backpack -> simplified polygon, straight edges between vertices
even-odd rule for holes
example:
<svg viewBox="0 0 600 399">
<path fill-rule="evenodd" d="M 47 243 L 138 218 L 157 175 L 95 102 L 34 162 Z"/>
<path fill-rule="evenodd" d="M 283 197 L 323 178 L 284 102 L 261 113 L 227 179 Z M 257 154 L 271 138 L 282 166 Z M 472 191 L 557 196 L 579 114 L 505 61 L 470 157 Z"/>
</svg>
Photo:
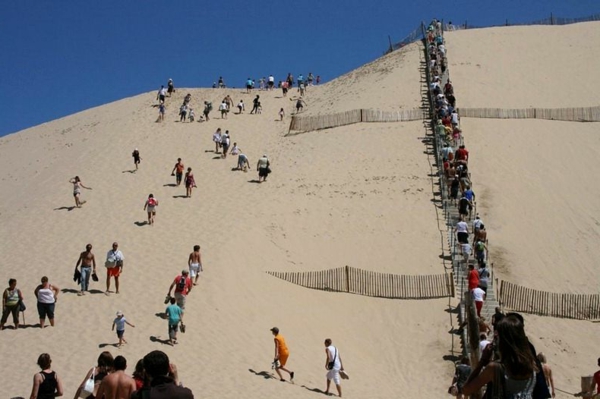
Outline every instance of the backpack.
<svg viewBox="0 0 600 399">
<path fill-rule="evenodd" d="M 186 280 L 187 280 L 185 276 L 181 276 L 181 277 L 177 285 L 177 289 L 180 291 L 183 291 L 185 289 L 186 285 Z"/>
</svg>

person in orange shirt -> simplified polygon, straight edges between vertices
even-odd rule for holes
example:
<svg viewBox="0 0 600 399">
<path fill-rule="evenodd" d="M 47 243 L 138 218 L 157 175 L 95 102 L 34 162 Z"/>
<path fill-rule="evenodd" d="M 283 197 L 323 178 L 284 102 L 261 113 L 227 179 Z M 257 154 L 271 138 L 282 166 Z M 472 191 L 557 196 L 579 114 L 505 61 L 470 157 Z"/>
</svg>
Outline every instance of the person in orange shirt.
<svg viewBox="0 0 600 399">
<path fill-rule="evenodd" d="M 275 350 L 274 360 L 275 370 L 280 378 L 280 381 L 285 381 L 281 374 L 280 370 L 287 372 L 290 376 L 290 381 L 293 381 L 295 373 L 285 368 L 286 363 L 289 356 L 289 351 L 286 344 L 283 336 L 279 334 L 279 330 L 278 327 L 274 327 L 270 330 L 274 336 Z"/>
</svg>

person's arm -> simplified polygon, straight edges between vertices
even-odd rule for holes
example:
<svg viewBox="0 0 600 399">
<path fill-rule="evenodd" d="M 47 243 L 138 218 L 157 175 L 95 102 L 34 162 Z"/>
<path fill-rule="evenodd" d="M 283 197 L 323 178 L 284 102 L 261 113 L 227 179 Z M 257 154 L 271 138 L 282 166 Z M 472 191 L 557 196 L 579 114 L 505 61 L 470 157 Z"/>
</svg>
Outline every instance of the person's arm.
<svg viewBox="0 0 600 399">
<path fill-rule="evenodd" d="M 51 290 L 54 292 L 54 297 L 56 303 L 57 299 L 57 298 L 60 291 L 59 287 L 52 285 L 50 285 Z"/>
<path fill-rule="evenodd" d="M 78 388 L 73 399 L 78 399 L 82 390 L 85 385 L 87 380 L 89 379 L 93 372 L 95 368 L 94 366 L 92 369 L 90 369 L 81 383 Z"/>
<path fill-rule="evenodd" d="M 341 357 L 338 352 L 338 358 L 340 361 L 340 366 L 341 366 L 340 370 L 343 371 L 344 369 L 343 362 Z"/>
<path fill-rule="evenodd" d="M 148 201 L 146 201 L 144 206 L 143 210 L 147 210 L 146 209 L 148 205 Z"/>
<path fill-rule="evenodd" d="M 76 264 L 76 270 L 82 262 L 83 256 L 83 254 L 80 254 L 80 256 Z"/>
<path fill-rule="evenodd" d="M 190 267 L 192 263 L 193 255 L 193 253 L 190 253 L 188 260 L 188 267 Z"/>
<path fill-rule="evenodd" d="M 325 368 L 326 369 L 328 369 L 328 364 L 330 360 L 329 359 L 329 352 L 327 348 L 325 348 L 326 357 Z"/>
<path fill-rule="evenodd" d="M 30 399 L 36 399 L 38 394 L 40 383 L 41 385 L 42 379 L 40 373 L 36 373 L 33 378 L 33 382 L 32 389 L 30 397 Z"/>
<path fill-rule="evenodd" d="M 274 340 L 275 346 L 275 350 L 274 359 L 277 360 L 279 359 L 279 343 L 275 338 Z"/>
<path fill-rule="evenodd" d="M 463 388 L 463 394 L 468 395 L 477 391 L 484 385 L 493 380 L 494 374 L 498 366 L 497 363 L 493 363 L 489 364 L 493 351 L 492 344 L 488 344 L 484 349 L 480 360 L 476 367 L 472 371 Z M 482 373 L 481 370 L 485 367 Z"/>
<path fill-rule="evenodd" d="M 59 376 L 59 375 L 55 373 L 56 383 L 57 381 L 57 386 L 56 390 L 55 397 L 58 397 L 63 396 L 64 393 L 62 380 Z"/>
<path fill-rule="evenodd" d="M 187 281 L 186 282 L 187 286 L 188 284 L 188 296 L 191 291 L 193 287 L 193 282 L 192 284 L 191 278 L 188 277 Z"/>
<path fill-rule="evenodd" d="M 175 364 L 171 363 L 169 366 L 169 373 L 170 375 L 173 379 L 175 384 L 181 386 L 183 385 L 180 382 L 177 368 Z"/>
<path fill-rule="evenodd" d="M 551 390 L 551 394 L 554 399 L 555 396 L 555 391 L 553 377 L 552 373 L 552 369 L 548 366 L 548 379 L 550 384 Z M 593 390 L 592 391 L 593 393 Z"/>
<path fill-rule="evenodd" d="M 34 293 L 35 296 L 37 300 L 38 297 L 38 293 L 41 287 L 41 285 L 39 285 L 35 288 Z"/>
<path fill-rule="evenodd" d="M 101 381 L 99 385 L 98 389 L 95 395 L 93 395 L 97 398 L 104 398 L 105 392 L 106 391 L 104 381 Z"/>
<path fill-rule="evenodd" d="M 134 328 L 135 328 L 135 325 L 134 325 L 130 323 L 126 320 L 125 323 L 130 326 Z M 99 394 L 98 397 L 100 397 Z"/>
<path fill-rule="evenodd" d="M 79 183 L 81 187 L 89 190 L 93 190 L 92 189 L 91 187 L 87 187 L 83 185 L 81 181 L 79 182 L 81 183 Z"/>
<path fill-rule="evenodd" d="M 8 294 L 8 290 L 5 290 L 3 294 L 2 301 L 2 305 L 3 309 L 6 308 L 6 303 Z M 19 290 L 20 299 L 22 299 L 21 295 Z"/>
<path fill-rule="evenodd" d="M 168 293 L 169 297 L 171 294 L 172 290 L 175 285 L 175 281 L 174 280 L 170 286 Z"/>
<path fill-rule="evenodd" d="M 93 270 L 95 273 L 96 269 L 96 262 L 95 255 L 92 254 L 92 258 Z"/>
</svg>

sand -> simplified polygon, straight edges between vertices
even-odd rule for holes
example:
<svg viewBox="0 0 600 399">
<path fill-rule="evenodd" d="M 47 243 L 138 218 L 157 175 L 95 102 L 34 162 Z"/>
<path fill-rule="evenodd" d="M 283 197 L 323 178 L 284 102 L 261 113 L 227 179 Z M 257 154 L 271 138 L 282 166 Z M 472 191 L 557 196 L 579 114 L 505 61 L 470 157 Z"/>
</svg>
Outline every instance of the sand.
<svg viewBox="0 0 600 399">
<path fill-rule="evenodd" d="M 3 331 L 0 346 L 6 360 L 0 366 L 6 397 L 28 396 L 39 353 L 51 353 L 54 368 L 64 380 L 66 397 L 72 395 L 102 349 L 127 357 L 131 371 L 136 361 L 152 349 L 164 350 L 179 367 L 182 381 L 199 397 L 269 397 L 312 398 L 325 388 L 323 339 L 332 338 L 352 379 L 343 384 L 345 397 L 443 397 L 452 377 L 452 356 L 460 351 L 457 337 L 447 332 L 457 323 L 447 310 L 456 300 L 398 301 L 310 290 L 267 275 L 266 271 L 313 271 L 347 265 L 368 270 L 402 274 L 442 274 L 442 219 L 433 201 L 431 158 L 421 138 L 426 135 L 422 122 L 354 125 L 285 137 L 294 103 L 277 92 L 261 92 L 262 115 L 231 115 L 222 121 L 216 110 L 225 94 L 250 106 L 253 96 L 234 89 L 180 89 L 168 101 L 166 121 L 157 125 L 154 91 L 75 114 L 0 139 L 0 253 L 4 255 L 3 278 L 16 277 L 28 305 L 26 325 L 37 324 L 33 291 L 43 274 L 65 291 L 58 298 L 55 327 Z M 593 125 L 567 125 L 579 135 L 566 146 L 555 122 L 516 122 L 512 139 L 522 147 L 533 141 L 525 134 L 549 136 L 548 146 L 533 150 L 538 157 L 558 155 L 565 146 L 578 160 L 567 164 L 572 173 L 553 173 L 554 182 L 569 190 L 534 194 L 524 217 L 515 197 L 519 187 L 502 178 L 526 175 L 533 184 L 543 185 L 536 162 L 524 153 L 497 167 L 507 150 L 484 138 L 487 130 L 499 129 L 509 122 L 464 120 L 464 127 L 473 157 L 473 172 L 493 250 L 503 251 L 506 265 L 517 263 L 506 277 L 540 289 L 550 285 L 557 291 L 594 292 L 593 276 L 579 276 L 590 272 L 599 230 L 588 219 L 598 213 L 597 190 L 586 186 L 597 159 Z M 361 107 L 389 110 L 421 105 L 420 46 L 415 44 L 306 93 L 306 114 L 338 112 Z M 589 323 L 527 316 L 528 331 L 538 348 L 546 352 L 558 371 L 557 386 L 576 391 L 579 376 L 594 367 L 589 352 L 598 327 Z M 188 299 L 187 331 L 174 348 L 161 343 L 167 336 L 166 322 L 157 316 L 164 310 L 163 299 L 172 280 L 185 265 L 194 244 L 201 244 L 205 272 Z M 217 127 L 228 130 L 254 166 L 264 152 L 271 158 L 273 173 L 265 184 L 255 184 L 256 172 L 234 172 L 235 158 L 220 159 L 213 152 L 212 134 Z M 101 282 L 92 284 L 93 293 L 78 298 L 72 274 L 78 255 L 88 242 L 94 245 Z M 294 386 L 269 378 L 274 345 L 269 329 L 278 325 L 291 350 L 289 367 L 297 373 Z M 103 259 L 115 239 L 126 257 L 120 295 L 105 296 Z M 452 33 L 448 47 L 453 63 L 460 37 L 463 60 L 475 59 L 485 46 L 483 30 Z M 177 109 L 187 91 L 199 116 L 203 100 L 211 100 L 216 108 L 208 123 L 178 123 Z M 194 170 L 198 186 L 191 199 L 183 198 L 184 187 L 172 187 L 171 171 L 178 157 Z M 568 232 L 583 231 L 577 242 L 556 239 L 551 218 L 560 208 L 569 207 L 558 223 L 576 218 Z M 128 345 L 118 350 L 110 326 L 118 309 L 137 327 L 126 330 Z M 92 189 L 81 194 L 88 203 L 75 210 L 69 180 L 76 174 Z M 145 225 L 144 200 L 150 192 L 160 200 L 155 227 Z M 469 103 L 468 84 L 460 82 L 461 65 L 451 65 L 459 102 Z M 139 171 L 133 173 L 132 150 L 137 147 L 143 159 Z M 523 106 L 501 94 L 494 106 Z M 532 41 L 531 51 L 543 56 L 548 50 Z M 530 207 L 544 231 L 538 239 Z M 284 122 L 277 122 L 280 107 L 288 112 Z M 567 260 L 574 269 L 570 281 L 564 266 Z M 491 36 L 509 34 L 511 29 L 489 31 Z M 541 41 L 540 27 L 534 27 L 531 36 Z M 579 191 L 576 201 L 566 192 Z"/>
</svg>

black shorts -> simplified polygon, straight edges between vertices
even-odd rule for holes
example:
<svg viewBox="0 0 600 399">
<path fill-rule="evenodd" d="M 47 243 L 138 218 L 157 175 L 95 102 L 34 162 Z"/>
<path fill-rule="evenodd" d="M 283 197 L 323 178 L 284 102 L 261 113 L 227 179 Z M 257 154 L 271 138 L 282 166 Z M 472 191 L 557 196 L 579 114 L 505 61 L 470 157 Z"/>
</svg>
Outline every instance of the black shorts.
<svg viewBox="0 0 600 399">
<path fill-rule="evenodd" d="M 179 182 L 181 182 L 183 174 L 184 173 L 176 173 L 176 180 Z"/>
<path fill-rule="evenodd" d="M 120 339 L 123 338 L 125 330 L 117 330 L 116 333 L 117 333 L 117 337 Z"/>
<path fill-rule="evenodd" d="M 164 102 L 165 98 L 165 96 L 164 95 L 160 95 L 159 98 L 160 101 Z"/>
<path fill-rule="evenodd" d="M 55 305 L 56 304 L 52 303 L 51 304 L 38 302 L 37 305 L 38 312 L 40 320 L 41 319 L 45 319 L 47 315 L 50 320 L 54 319 L 54 311 Z"/>
<path fill-rule="evenodd" d="M 463 232 L 459 232 L 458 234 L 457 232 L 457 236 L 459 243 L 468 243 L 468 233 Z"/>
<path fill-rule="evenodd" d="M 247 89 L 252 89 L 252 85 L 248 84 L 246 86 Z"/>
<path fill-rule="evenodd" d="M 270 81 L 269 80 L 268 85 L 269 87 L 273 87 L 274 86 L 274 82 Z"/>
<path fill-rule="evenodd" d="M 268 168 L 259 168 L 259 176 L 262 177 L 267 177 L 268 175 Z"/>
</svg>

